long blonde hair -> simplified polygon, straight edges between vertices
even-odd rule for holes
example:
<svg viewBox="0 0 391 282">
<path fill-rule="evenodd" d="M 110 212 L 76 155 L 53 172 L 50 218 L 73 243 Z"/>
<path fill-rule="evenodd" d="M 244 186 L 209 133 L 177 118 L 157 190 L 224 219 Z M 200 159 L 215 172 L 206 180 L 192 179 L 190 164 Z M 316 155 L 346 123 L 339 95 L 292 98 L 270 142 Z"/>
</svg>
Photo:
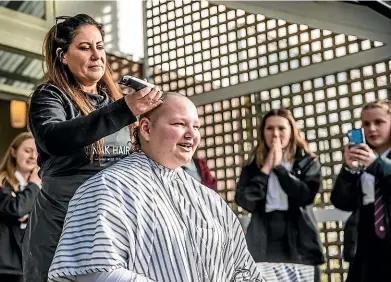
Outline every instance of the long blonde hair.
<svg viewBox="0 0 391 282">
<path fill-rule="evenodd" d="M 72 100 L 80 111 L 82 115 L 86 116 L 96 109 L 94 107 L 83 92 L 68 67 L 62 63 L 61 58 L 64 53 L 66 53 L 70 45 L 77 34 L 79 29 L 85 26 L 91 25 L 96 27 L 100 32 L 104 40 L 104 35 L 103 25 L 99 24 L 91 17 L 85 14 L 80 14 L 68 18 L 64 21 L 53 26 L 46 35 L 43 45 L 43 53 L 44 59 L 43 64 L 43 68 L 48 79 L 48 82 L 63 90 Z M 104 75 L 98 83 L 98 87 L 103 87 L 107 89 L 107 93 L 112 100 L 118 100 L 124 96 L 119 91 L 113 79 L 111 70 L 106 59 L 106 66 Z M 104 141 L 100 138 L 95 144 L 95 149 L 91 149 L 91 161 L 95 152 L 100 158 L 103 153 Z"/>
<path fill-rule="evenodd" d="M 13 156 L 12 151 L 15 154 L 23 142 L 29 139 L 33 139 L 32 133 L 28 132 L 23 132 L 18 135 L 14 138 L 6 152 L 4 157 L 0 164 L 0 187 L 6 182 L 12 186 L 14 192 L 19 192 L 19 183 L 15 176 L 15 172 L 17 167 L 17 161 L 15 156 Z"/>
<path fill-rule="evenodd" d="M 250 155 L 251 156 L 246 164 L 250 164 L 255 158 L 256 162 L 259 167 L 263 165 L 267 157 L 269 150 L 264 137 L 264 133 L 266 122 L 269 117 L 275 116 L 279 116 L 287 119 L 290 125 L 291 130 L 291 134 L 289 143 L 286 150 L 286 159 L 289 161 L 293 160 L 296 154 L 297 148 L 300 148 L 310 155 L 314 155 L 309 149 L 308 145 L 304 138 L 302 137 L 291 112 L 283 107 L 279 109 L 270 111 L 262 118 L 258 133 L 257 141 L 257 145 Z"/>
</svg>

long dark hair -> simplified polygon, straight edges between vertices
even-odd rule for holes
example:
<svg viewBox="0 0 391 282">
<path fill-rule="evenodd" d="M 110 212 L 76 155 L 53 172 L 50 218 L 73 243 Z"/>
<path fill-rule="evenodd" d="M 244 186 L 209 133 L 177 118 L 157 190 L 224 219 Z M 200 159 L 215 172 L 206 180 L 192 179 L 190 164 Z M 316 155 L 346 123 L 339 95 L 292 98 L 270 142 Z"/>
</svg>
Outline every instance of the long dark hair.
<svg viewBox="0 0 391 282">
<path fill-rule="evenodd" d="M 290 111 L 284 108 L 279 109 L 272 110 L 265 114 L 261 121 L 260 128 L 259 126 L 257 141 L 257 145 L 253 151 L 249 160 L 248 163 L 251 163 L 255 158 L 258 166 L 262 166 L 266 160 L 269 150 L 264 137 L 264 133 L 266 122 L 269 117 L 275 116 L 279 116 L 287 119 L 290 125 L 291 130 L 291 134 L 289 143 L 286 150 L 286 159 L 290 161 L 294 159 L 296 152 L 297 148 L 300 148 L 310 155 L 314 155 L 309 149 L 308 145 L 305 139 L 300 135 L 300 131 L 296 125 L 295 119 Z"/>
<path fill-rule="evenodd" d="M 81 112 L 81 114 L 85 116 L 95 110 L 95 109 L 81 89 L 68 67 L 62 63 L 61 58 L 63 54 L 67 52 L 70 45 L 81 27 L 90 25 L 95 26 L 100 32 L 104 40 L 104 35 L 103 25 L 98 23 L 91 17 L 85 14 L 78 14 L 78 15 L 66 18 L 63 22 L 58 23 L 51 28 L 44 39 L 43 48 L 43 57 L 44 55 L 43 67 L 46 77 L 47 75 L 48 82 L 63 90 L 75 104 Z M 112 77 L 112 72 L 106 60 L 105 73 L 98 83 L 98 88 L 106 88 L 106 92 L 113 101 L 118 100 L 124 96 L 119 91 Z M 103 138 L 95 143 L 96 150 L 91 150 L 91 160 L 96 152 L 100 158 L 103 153 Z"/>
</svg>

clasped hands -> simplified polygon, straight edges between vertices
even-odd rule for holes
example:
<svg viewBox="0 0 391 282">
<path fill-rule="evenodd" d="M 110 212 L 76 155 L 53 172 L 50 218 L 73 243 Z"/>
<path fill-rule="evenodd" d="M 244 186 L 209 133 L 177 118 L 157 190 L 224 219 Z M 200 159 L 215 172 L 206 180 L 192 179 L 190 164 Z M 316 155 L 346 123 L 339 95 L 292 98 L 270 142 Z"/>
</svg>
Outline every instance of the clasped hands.
<svg viewBox="0 0 391 282">
<path fill-rule="evenodd" d="M 281 144 L 281 139 L 278 137 L 274 137 L 272 141 L 272 143 L 269 149 L 269 152 L 264 164 L 260 170 L 266 174 L 269 174 L 273 168 L 281 164 L 283 155 L 283 152 Z"/>
</svg>

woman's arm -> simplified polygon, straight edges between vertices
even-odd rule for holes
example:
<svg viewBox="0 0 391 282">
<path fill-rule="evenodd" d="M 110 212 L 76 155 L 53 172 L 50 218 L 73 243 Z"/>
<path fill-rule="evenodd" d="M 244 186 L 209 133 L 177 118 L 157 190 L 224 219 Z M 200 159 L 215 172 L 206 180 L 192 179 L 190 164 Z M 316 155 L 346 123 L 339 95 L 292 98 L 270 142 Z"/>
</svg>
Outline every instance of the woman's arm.
<svg viewBox="0 0 391 282">
<path fill-rule="evenodd" d="M 130 110 L 123 98 L 90 113 L 89 115 L 76 117 L 72 119 L 67 119 L 65 107 L 69 106 L 63 103 L 65 94 L 61 93 L 58 89 L 53 86 L 46 85 L 37 89 L 34 93 L 31 100 L 29 112 L 29 122 L 31 130 L 39 147 L 47 153 L 54 155 L 66 155 L 92 144 L 102 138 L 111 134 L 136 121 L 136 118 Z"/>
<path fill-rule="evenodd" d="M 281 165 L 274 168 L 273 171 L 277 176 L 280 183 L 281 187 L 289 197 L 290 197 L 300 206 L 305 206 L 313 203 L 314 199 L 320 188 L 321 174 L 321 169 L 320 164 L 317 160 L 313 160 L 307 171 L 302 172 L 304 176 L 300 179 L 292 174 L 288 171 Z"/>
<path fill-rule="evenodd" d="M 36 184 L 31 182 L 27 185 L 23 191 L 19 192 L 14 196 L 10 194 L 3 192 L 0 187 L 0 212 L 5 216 L 12 217 L 16 219 L 20 218 L 24 216 L 31 211 L 35 201 L 35 199 L 39 192 L 41 188 Z"/>
<path fill-rule="evenodd" d="M 245 209 L 250 212 L 253 212 L 259 209 L 262 205 L 261 206 L 262 201 L 265 201 L 266 195 L 266 191 L 268 180 L 268 175 L 264 173 L 257 167 L 255 163 L 253 163 L 248 166 L 244 167 L 241 173 L 236 189 L 235 200 L 237 204 Z"/>
<path fill-rule="evenodd" d="M 331 202 L 335 207 L 344 211 L 352 211 L 357 209 L 359 200 L 362 196 L 362 192 L 360 188 L 360 174 L 353 174 L 346 170 L 343 166 L 335 182 L 330 198 Z"/>
</svg>

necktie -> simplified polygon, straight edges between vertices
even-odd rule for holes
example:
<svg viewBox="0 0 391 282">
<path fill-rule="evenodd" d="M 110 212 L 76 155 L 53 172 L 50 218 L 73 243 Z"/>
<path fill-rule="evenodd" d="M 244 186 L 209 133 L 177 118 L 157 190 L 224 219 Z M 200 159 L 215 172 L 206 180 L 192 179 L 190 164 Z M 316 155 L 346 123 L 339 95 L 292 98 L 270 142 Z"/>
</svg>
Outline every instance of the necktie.
<svg viewBox="0 0 391 282">
<path fill-rule="evenodd" d="M 385 222 L 384 203 L 383 199 L 383 195 L 380 193 L 380 189 L 376 189 L 375 192 L 375 199 L 374 206 L 375 214 L 374 212 L 375 226 L 375 232 L 378 237 L 382 239 L 386 238 Z"/>
</svg>

